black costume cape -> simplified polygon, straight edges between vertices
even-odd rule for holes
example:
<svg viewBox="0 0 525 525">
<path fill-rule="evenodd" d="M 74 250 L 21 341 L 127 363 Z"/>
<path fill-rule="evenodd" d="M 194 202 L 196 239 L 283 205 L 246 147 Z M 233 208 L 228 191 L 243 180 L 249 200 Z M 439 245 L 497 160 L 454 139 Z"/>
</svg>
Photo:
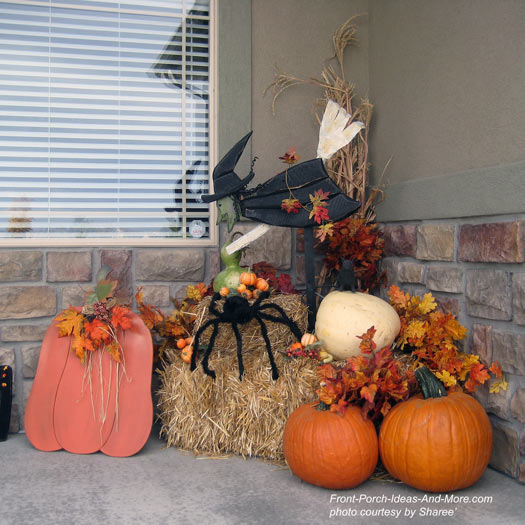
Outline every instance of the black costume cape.
<svg viewBox="0 0 525 525">
<path fill-rule="evenodd" d="M 239 195 L 239 202 L 242 216 L 256 221 L 272 225 L 298 228 L 311 226 L 315 225 L 313 218 L 309 220 L 309 212 L 303 208 L 296 213 L 289 213 L 281 208 L 283 199 L 296 198 L 304 206 L 311 209 L 310 195 L 319 190 L 329 193 L 326 206 L 328 210 L 330 221 L 337 222 L 349 216 L 359 208 L 360 203 L 352 199 L 342 192 L 329 176 L 321 159 L 314 159 L 294 165 L 287 170 L 274 176 L 266 182 L 253 189 L 241 191 Z"/>
</svg>

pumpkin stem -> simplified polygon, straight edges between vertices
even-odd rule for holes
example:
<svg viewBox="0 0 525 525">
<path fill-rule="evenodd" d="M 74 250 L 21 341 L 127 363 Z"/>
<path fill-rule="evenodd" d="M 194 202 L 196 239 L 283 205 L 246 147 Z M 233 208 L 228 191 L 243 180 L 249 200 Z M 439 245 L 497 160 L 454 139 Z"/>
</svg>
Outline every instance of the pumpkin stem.
<svg viewBox="0 0 525 525">
<path fill-rule="evenodd" d="M 415 371 L 415 375 L 421 389 L 424 399 L 443 397 L 447 396 L 446 390 L 442 382 L 426 367 L 422 366 Z"/>
<path fill-rule="evenodd" d="M 315 406 L 315 409 L 321 411 L 325 411 L 329 410 L 330 406 L 322 401 L 318 401 L 320 402 Z"/>
</svg>

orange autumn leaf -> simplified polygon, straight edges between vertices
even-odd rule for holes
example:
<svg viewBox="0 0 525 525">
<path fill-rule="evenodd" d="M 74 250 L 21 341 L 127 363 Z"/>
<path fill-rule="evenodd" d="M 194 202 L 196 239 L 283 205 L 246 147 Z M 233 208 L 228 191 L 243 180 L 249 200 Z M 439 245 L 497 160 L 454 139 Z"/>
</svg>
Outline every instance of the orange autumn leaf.
<svg viewBox="0 0 525 525">
<path fill-rule="evenodd" d="M 108 343 L 111 338 L 107 325 L 103 322 L 98 319 L 93 319 L 93 321 L 89 321 L 84 323 L 84 331 L 87 336 L 93 341 L 97 343 Z"/>
<path fill-rule="evenodd" d="M 84 363 L 85 353 L 86 350 L 91 351 L 95 350 L 93 343 L 90 339 L 82 335 L 77 335 L 73 337 L 72 346 L 71 344 L 72 349 L 80 360 L 82 364 Z"/>
<path fill-rule="evenodd" d="M 111 344 L 106 347 L 106 348 L 113 360 L 119 363 L 121 362 L 121 358 L 120 345 L 115 341 L 114 340 Z"/>
<path fill-rule="evenodd" d="M 472 379 L 478 383 L 482 384 L 490 378 L 488 371 L 482 363 L 479 363 L 473 367 L 470 371 L 469 379 Z"/>
<path fill-rule="evenodd" d="M 365 399 L 371 403 L 373 403 L 377 390 L 377 386 L 376 384 L 372 384 L 369 386 L 365 386 L 361 388 L 360 394 L 361 398 Z"/>
<path fill-rule="evenodd" d="M 56 318 L 59 331 L 59 336 L 62 337 L 72 335 L 79 336 L 81 331 L 83 320 L 83 316 L 73 308 L 71 306 L 69 309 L 65 310 L 60 314 Z"/>
<path fill-rule="evenodd" d="M 131 318 L 127 316 L 131 313 L 128 308 L 116 305 L 112 309 L 111 317 L 111 321 L 115 329 L 121 328 L 125 331 L 131 327 Z"/>
<path fill-rule="evenodd" d="M 489 371 L 495 375 L 497 379 L 501 378 L 502 374 L 502 369 L 500 364 L 498 361 L 494 361 L 496 362 L 493 362 L 489 369 Z"/>
<path fill-rule="evenodd" d="M 392 305 L 396 310 L 401 309 L 406 309 L 408 305 L 410 297 L 408 293 L 405 294 L 398 286 L 392 285 L 388 291 L 389 300 Z"/>
</svg>

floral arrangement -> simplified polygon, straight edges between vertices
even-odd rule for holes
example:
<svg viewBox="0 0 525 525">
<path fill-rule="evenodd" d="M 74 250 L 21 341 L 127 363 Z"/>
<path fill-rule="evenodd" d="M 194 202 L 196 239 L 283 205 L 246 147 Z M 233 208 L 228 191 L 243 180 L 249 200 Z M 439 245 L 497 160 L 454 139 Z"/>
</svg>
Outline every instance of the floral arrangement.
<svg viewBox="0 0 525 525">
<path fill-rule="evenodd" d="M 342 413 L 349 404 L 361 406 L 363 415 L 374 420 L 386 415 L 394 404 L 399 401 L 406 400 L 415 391 L 416 383 L 412 369 L 404 372 L 399 363 L 394 357 L 391 347 L 385 347 L 377 351 L 373 338 L 376 331 L 372 326 L 366 333 L 360 336 L 361 342 L 360 346 L 361 354 L 347 359 L 344 367 L 336 367 L 330 364 L 323 365 L 318 368 L 318 374 L 320 381 L 320 387 L 317 392 L 322 403 L 329 406 L 331 411 Z"/>
<path fill-rule="evenodd" d="M 428 368 L 447 388 L 466 391 L 470 393 L 490 379 L 491 373 L 495 378 L 489 389 L 489 393 L 498 393 L 501 389 L 506 390 L 507 385 L 499 363 L 495 362 L 488 367 L 480 361 L 479 356 L 462 352 L 458 343 L 465 338 L 467 331 L 452 314 L 440 311 L 431 293 L 427 293 L 421 298 L 402 291 L 398 286 L 391 286 L 388 292 L 391 304 L 400 316 L 401 330 L 393 345 L 378 349 L 373 339 L 376 331 L 373 326 L 360 336 L 360 354 L 349 358 L 342 362 L 322 364 L 318 367 L 319 387 L 317 391 L 321 405 L 333 412 L 343 414 L 349 404 L 361 407 L 363 415 L 374 421 L 380 421 L 396 403 L 406 400 L 420 390 L 414 372 L 423 366 Z M 318 341 L 309 346 L 297 342 L 289 348 L 287 353 L 289 357 L 310 357 L 321 361 L 324 353 Z"/>
<path fill-rule="evenodd" d="M 185 348 L 191 346 L 191 336 L 196 318 L 196 306 L 204 297 L 211 294 L 211 287 L 201 283 L 194 285 L 188 285 L 186 293 L 186 298 L 181 301 L 171 298 L 174 308 L 169 315 L 164 314 L 159 307 L 144 302 L 144 295 L 140 286 L 138 289 L 135 296 L 140 317 L 148 328 L 161 342 L 154 345 L 155 351 L 155 361 L 161 359 L 163 354 L 164 342 L 176 342 L 179 349 L 183 350 Z M 191 354 L 187 348 L 186 354 L 190 353 L 187 362 L 191 359 Z M 180 340 L 185 341 L 184 346 L 181 346 Z"/>
<path fill-rule="evenodd" d="M 353 260 L 353 267 L 357 282 L 358 289 L 362 291 L 368 291 L 378 287 L 384 282 L 386 273 L 379 270 L 379 264 L 384 252 L 384 239 L 383 234 L 376 223 L 370 222 L 359 216 L 352 216 L 333 224 L 332 232 L 325 243 L 320 246 L 325 255 L 323 261 L 323 267 L 319 278 L 321 283 L 325 282 L 327 276 L 341 270 L 341 259 Z"/>
<path fill-rule="evenodd" d="M 56 319 L 60 337 L 72 336 L 71 347 L 83 365 L 90 360 L 90 356 L 97 350 L 107 351 L 113 360 L 118 363 L 123 363 L 123 353 L 118 334 L 119 329 L 126 331 L 131 325 L 130 310 L 125 306 L 120 306 L 112 296 L 117 284 L 117 280 L 108 280 L 107 277 L 112 270 L 108 266 L 104 266 L 97 274 L 97 284 L 93 292 L 88 295 L 84 306 L 81 311 L 71 306 L 59 314 Z"/>
<path fill-rule="evenodd" d="M 404 292 L 398 286 L 391 286 L 388 292 L 390 302 L 401 318 L 401 329 L 396 344 L 401 350 L 410 350 L 415 360 L 414 367 L 425 365 L 448 387 L 459 385 L 469 392 L 474 392 L 477 387 L 485 383 L 490 377 L 489 371 L 498 379 L 489 387 L 491 392 L 499 392 L 500 388 L 506 391 L 507 383 L 503 377 L 501 367 L 498 362 L 492 363 L 488 369 L 480 360 L 479 356 L 461 352 L 457 342 L 465 338 L 467 331 L 455 318 L 453 314 L 439 311 L 431 293 L 425 294 L 423 298 Z"/>
</svg>

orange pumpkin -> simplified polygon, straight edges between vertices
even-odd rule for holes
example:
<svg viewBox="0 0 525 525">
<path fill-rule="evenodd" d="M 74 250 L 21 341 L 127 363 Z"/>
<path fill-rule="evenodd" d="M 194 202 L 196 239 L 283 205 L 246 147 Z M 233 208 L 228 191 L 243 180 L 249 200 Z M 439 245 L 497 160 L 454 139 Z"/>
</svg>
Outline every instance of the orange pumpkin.
<svg viewBox="0 0 525 525">
<path fill-rule="evenodd" d="M 178 349 L 182 349 L 186 346 L 186 342 L 184 338 L 179 338 L 176 344 Z"/>
<path fill-rule="evenodd" d="M 226 297 L 229 293 L 230 292 L 228 287 L 224 287 L 220 288 L 219 294 L 223 297 Z"/>
<path fill-rule="evenodd" d="M 482 475 L 488 465 L 492 449 L 492 431 L 489 419 L 485 411 L 478 401 L 471 396 L 461 392 L 446 392 L 440 381 L 426 367 L 422 367 L 415 372 L 424 395 L 418 395 L 398 404 L 387 414 L 380 428 L 379 447 L 383 464 L 392 476 L 415 488 L 430 492 L 446 492 L 459 490 L 473 485 Z"/>
<path fill-rule="evenodd" d="M 245 291 L 247 290 L 247 288 L 245 284 L 241 283 L 237 288 L 237 292 L 240 294 Z"/>
<path fill-rule="evenodd" d="M 247 299 L 251 299 L 252 297 L 252 291 L 248 289 L 246 289 L 241 292 L 241 296 Z"/>
<path fill-rule="evenodd" d="M 283 442 L 284 456 L 292 472 L 301 479 L 312 484 L 331 489 L 347 489 L 355 487 L 370 477 L 376 467 L 378 456 L 377 434 L 373 424 L 369 419 L 364 419 L 359 408 L 355 406 L 348 406 L 343 415 L 319 408 L 327 406 L 319 403 L 309 403 L 298 408 L 290 416 L 285 426 Z"/>
<path fill-rule="evenodd" d="M 193 351 L 193 347 L 190 345 L 188 345 L 183 348 L 181 352 L 181 356 L 182 360 L 186 363 L 191 363 L 191 359 Z"/>
<path fill-rule="evenodd" d="M 261 291 L 266 291 L 269 289 L 269 285 L 267 281 L 263 278 L 257 278 L 255 285 L 257 289 L 258 289 Z"/>
<path fill-rule="evenodd" d="M 256 284 L 257 278 L 256 274 L 251 272 L 242 272 L 240 276 L 240 280 L 241 284 L 243 284 L 247 286 L 253 286 Z"/>
</svg>

